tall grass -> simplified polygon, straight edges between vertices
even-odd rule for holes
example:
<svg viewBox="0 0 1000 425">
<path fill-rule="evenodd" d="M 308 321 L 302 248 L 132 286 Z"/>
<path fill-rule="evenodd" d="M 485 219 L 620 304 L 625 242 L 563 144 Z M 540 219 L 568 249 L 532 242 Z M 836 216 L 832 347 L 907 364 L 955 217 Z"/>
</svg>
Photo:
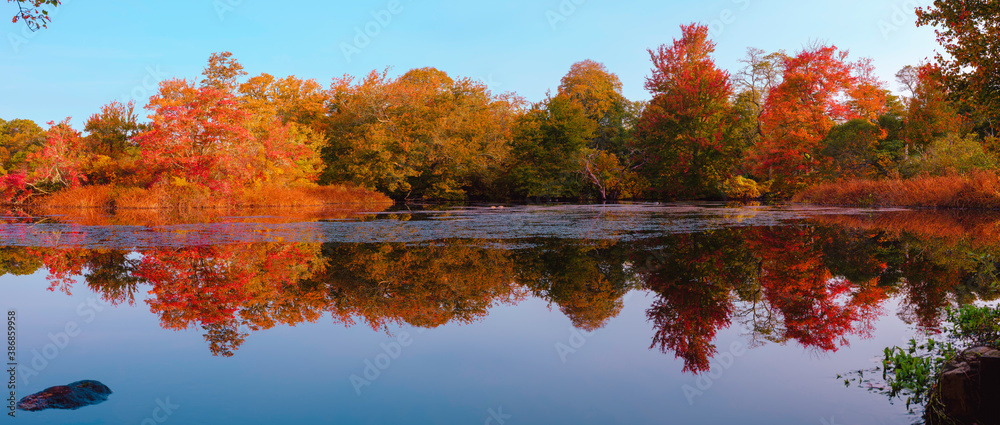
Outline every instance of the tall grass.
<svg viewBox="0 0 1000 425">
<path fill-rule="evenodd" d="M 924 176 L 903 180 L 849 180 L 817 185 L 806 189 L 793 197 L 791 201 L 816 204 L 864 207 L 889 207 L 893 206 L 906 207 L 990 209 L 1000 209 L 1000 177 L 996 172 L 982 171 L 967 175 L 935 176 Z"/>
<path fill-rule="evenodd" d="M 157 186 L 149 189 L 133 187 L 124 188 L 112 186 L 94 185 L 63 190 L 38 200 L 37 205 L 43 208 L 88 208 L 110 210 L 137 209 L 159 209 L 182 210 L 213 209 L 227 210 L 249 208 L 311 207 L 343 205 L 380 206 L 391 205 L 392 201 L 385 195 L 366 189 L 343 185 L 290 188 L 278 187 L 246 188 L 227 193 L 218 193 L 199 186 Z"/>
</svg>

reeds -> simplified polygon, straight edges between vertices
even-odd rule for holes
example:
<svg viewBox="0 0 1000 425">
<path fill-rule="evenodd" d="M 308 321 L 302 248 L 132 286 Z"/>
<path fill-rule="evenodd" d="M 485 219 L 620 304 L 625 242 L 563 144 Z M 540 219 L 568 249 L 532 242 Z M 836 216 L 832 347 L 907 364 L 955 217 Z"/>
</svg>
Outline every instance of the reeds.
<svg viewBox="0 0 1000 425">
<path fill-rule="evenodd" d="M 967 175 L 958 175 L 934 177 L 926 176 L 903 180 L 849 180 L 817 185 L 806 189 L 792 198 L 792 202 L 860 207 L 916 207 L 939 208 L 1000 209 L 1000 176 L 995 172 L 984 172 Z"/>
<path fill-rule="evenodd" d="M 95 185 L 66 189 L 40 199 L 36 202 L 37 206 L 50 209 L 75 208 L 87 208 L 107 210 L 146 209 L 194 210 L 201 209 L 213 209 L 228 210 L 250 208 L 315 207 L 343 205 L 362 206 L 389 206 L 393 202 L 385 195 L 369 190 L 346 185 L 301 187 L 294 188 L 278 187 L 244 188 L 225 193 L 214 192 L 206 188 L 197 186 L 157 186 L 148 189 L 144 188 Z"/>
</svg>

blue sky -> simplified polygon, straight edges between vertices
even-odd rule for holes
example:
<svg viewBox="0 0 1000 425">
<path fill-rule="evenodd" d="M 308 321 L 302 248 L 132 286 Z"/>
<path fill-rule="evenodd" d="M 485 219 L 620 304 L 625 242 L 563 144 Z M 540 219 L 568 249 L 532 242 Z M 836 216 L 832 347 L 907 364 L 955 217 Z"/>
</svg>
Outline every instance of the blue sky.
<svg viewBox="0 0 1000 425">
<path fill-rule="evenodd" d="M 393 75 L 418 67 L 433 66 L 452 75 L 485 80 L 494 91 L 515 91 L 531 101 L 541 100 L 577 60 L 590 59 L 602 62 L 622 79 L 625 96 L 634 100 L 650 98 L 642 86 L 650 68 L 647 50 L 679 37 L 679 25 L 695 21 L 710 24 L 718 46 L 715 58 L 720 67 L 736 72 L 747 47 L 794 52 L 815 39 L 850 50 L 852 58 L 872 57 L 881 77 L 897 90 L 893 76 L 900 67 L 932 57 L 937 47 L 932 28 L 915 28 L 913 6 L 928 6 L 932 0 L 852 0 L 830 1 L 754 0 L 711 0 L 703 1 L 573 0 L 437 1 L 410 0 L 265 2 L 258 0 L 147 0 L 141 1 L 63 0 L 48 28 L 32 34 L 9 20 L 17 7 L 1 2 L 0 52 L 0 119 L 27 118 L 42 123 L 72 116 L 77 127 L 102 105 L 116 99 L 135 99 L 142 106 L 158 79 L 177 77 L 196 78 L 212 52 L 231 51 L 251 74 L 267 73 L 312 78 L 327 86 L 332 78 L 346 74 L 360 76 L 391 65 Z M 371 37 L 354 39 L 367 29 Z"/>
</svg>

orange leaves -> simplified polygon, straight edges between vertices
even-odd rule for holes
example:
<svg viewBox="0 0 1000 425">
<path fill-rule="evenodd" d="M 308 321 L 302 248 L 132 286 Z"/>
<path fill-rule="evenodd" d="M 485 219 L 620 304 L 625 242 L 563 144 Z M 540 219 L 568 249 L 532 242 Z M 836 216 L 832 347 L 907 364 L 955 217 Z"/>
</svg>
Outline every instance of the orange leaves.
<svg viewBox="0 0 1000 425">
<path fill-rule="evenodd" d="M 346 77 L 335 80 L 329 93 L 331 114 L 326 129 L 330 142 L 323 156 L 328 166 L 324 181 L 349 181 L 404 196 L 409 194 L 431 198 L 459 199 L 465 197 L 467 189 L 498 174 L 495 169 L 505 158 L 509 150 L 512 124 L 520 104 L 519 99 L 511 95 L 494 95 L 483 84 L 466 78 L 454 79 L 434 68 L 413 69 L 396 79 L 374 71 L 361 81 Z"/>
<path fill-rule="evenodd" d="M 603 64 L 589 59 L 573 64 L 570 70 L 561 80 L 558 90 L 559 94 L 569 96 L 581 104 L 593 120 L 600 121 L 613 112 L 616 108 L 621 108 L 625 100 L 621 94 L 622 84 L 618 77 L 614 74 L 609 72 Z"/>
<path fill-rule="evenodd" d="M 907 143 L 920 149 L 924 149 L 936 139 L 944 136 L 949 133 L 963 133 L 966 127 L 966 121 L 947 100 L 948 90 L 942 78 L 941 69 L 936 65 L 925 64 L 916 69 L 916 80 L 913 84 L 913 95 L 909 101 L 905 135 Z"/>
<path fill-rule="evenodd" d="M 887 110 L 885 93 L 880 82 L 874 76 L 871 61 L 866 59 L 853 63 L 847 61 L 848 52 L 839 50 L 834 46 L 819 45 L 805 49 L 797 55 L 785 58 L 783 82 L 770 92 L 761 117 L 763 138 L 750 160 L 757 175 L 774 181 L 774 189 L 780 194 L 789 195 L 818 178 L 819 171 L 826 163 L 820 153 L 823 140 L 836 123 L 855 118 L 864 118 L 872 121 Z"/>
</svg>

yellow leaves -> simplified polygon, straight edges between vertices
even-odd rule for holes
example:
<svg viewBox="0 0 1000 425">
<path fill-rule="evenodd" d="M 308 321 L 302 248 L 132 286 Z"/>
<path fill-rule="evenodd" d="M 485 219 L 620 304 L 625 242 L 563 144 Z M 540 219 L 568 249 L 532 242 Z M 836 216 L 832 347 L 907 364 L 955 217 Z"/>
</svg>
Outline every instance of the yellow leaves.
<svg viewBox="0 0 1000 425">
<path fill-rule="evenodd" d="M 622 83 L 616 75 L 609 72 L 603 64 L 589 59 L 573 64 L 569 72 L 562 78 L 558 91 L 559 95 L 566 95 L 573 99 L 584 107 L 589 117 L 593 119 L 601 119 L 617 108 L 621 108 L 625 101 L 621 93 Z"/>
<path fill-rule="evenodd" d="M 758 199 L 768 192 L 770 185 L 770 181 L 762 184 L 754 180 L 745 178 L 741 176 L 735 176 L 723 182 L 721 189 L 723 193 L 728 199 L 743 200 Z"/>
</svg>

